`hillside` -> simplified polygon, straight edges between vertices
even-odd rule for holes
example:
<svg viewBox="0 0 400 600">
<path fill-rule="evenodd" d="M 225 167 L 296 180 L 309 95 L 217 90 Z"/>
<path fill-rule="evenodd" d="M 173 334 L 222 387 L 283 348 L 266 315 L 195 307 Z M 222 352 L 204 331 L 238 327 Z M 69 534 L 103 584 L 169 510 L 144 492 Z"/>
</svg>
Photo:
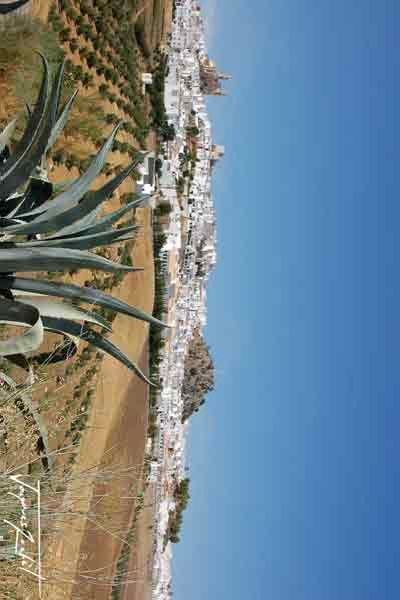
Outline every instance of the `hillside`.
<svg viewBox="0 0 400 600">
<path fill-rule="evenodd" d="M 182 395 L 184 403 L 182 422 L 184 422 L 205 403 L 205 398 L 208 393 L 214 389 L 214 365 L 209 348 L 205 342 L 202 334 L 198 328 L 194 332 L 190 342 L 185 362 L 184 378 L 182 390 Z"/>
<path fill-rule="evenodd" d="M 128 545 L 127 532 L 132 532 L 141 509 L 136 496 L 143 487 L 143 464 L 148 421 L 148 387 L 120 363 L 83 343 L 75 356 L 65 363 L 44 366 L 38 371 L 34 399 L 52 452 L 68 446 L 68 452 L 59 455 L 49 487 L 58 492 L 48 499 L 44 484 L 43 502 L 53 502 L 51 515 L 43 523 L 43 566 L 51 575 L 43 590 L 43 598 L 109 598 L 112 589 L 113 598 L 121 597 L 125 580 L 140 581 L 140 598 L 145 594 L 148 584 L 142 566 L 133 565 L 135 577 L 125 572 L 120 557 Z M 62 102 L 66 101 L 75 89 L 79 90 L 64 131 L 48 159 L 48 171 L 51 181 L 57 183 L 71 181 L 83 174 L 117 121 L 122 125 L 104 169 L 94 182 L 94 190 L 102 186 L 136 158 L 138 150 L 157 146 L 157 136 L 153 128 L 151 99 L 142 92 L 141 72 L 153 69 L 157 63 L 158 49 L 168 28 L 169 0 L 144 2 L 132 0 L 120 1 L 73 0 L 52 2 L 33 0 L 33 16 L 13 21 L 14 28 L 3 30 L 0 42 L 0 129 L 14 117 L 19 116 L 14 145 L 20 137 L 27 120 L 26 102 L 32 108 L 39 88 L 42 65 L 35 51 L 43 52 L 53 69 L 65 55 L 66 73 Z M 151 314 L 154 302 L 154 270 L 151 209 L 138 207 L 125 223 L 139 226 L 134 240 L 95 252 L 123 264 L 134 264 L 144 269 L 135 273 L 108 275 L 86 269 L 64 273 L 49 273 L 47 278 L 100 289 Z M 148 323 L 100 309 L 99 313 L 113 323 L 113 333 L 107 337 L 146 373 L 148 373 Z M 0 463 L 3 473 L 10 464 L 10 449 L 14 464 L 27 463 L 22 472 L 35 473 L 49 485 L 48 476 L 43 474 L 37 461 L 37 432 L 32 424 L 27 425 L 18 415 L 17 432 L 7 448 L 0 448 Z M 122 184 L 106 204 L 105 212 L 123 208 L 135 192 L 137 176 L 135 171 Z M 10 577 L 2 591 L 4 598 L 36 597 L 35 582 Z M 51 353 L 60 346 L 60 337 L 49 333 L 41 350 Z M 141 527 L 141 539 L 131 535 L 129 544 L 140 544 L 144 558 L 148 532 Z M 11 374 L 21 382 L 25 374 L 16 369 Z M 0 570 L 0 576 L 5 577 L 4 563 Z"/>
</svg>

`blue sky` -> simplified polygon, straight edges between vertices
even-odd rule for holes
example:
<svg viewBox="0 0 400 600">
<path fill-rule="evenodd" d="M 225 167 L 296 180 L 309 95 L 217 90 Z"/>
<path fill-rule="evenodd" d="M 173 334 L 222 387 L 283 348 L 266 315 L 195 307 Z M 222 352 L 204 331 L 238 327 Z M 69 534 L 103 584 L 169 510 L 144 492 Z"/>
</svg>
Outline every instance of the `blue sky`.
<svg viewBox="0 0 400 600">
<path fill-rule="evenodd" d="M 233 74 L 229 98 L 210 99 L 216 142 L 226 145 L 226 156 L 216 172 L 214 191 L 218 217 L 219 261 L 209 289 L 209 323 L 206 333 L 217 365 L 217 388 L 191 424 L 190 451 L 192 499 L 186 513 L 181 543 L 174 548 L 174 597 L 178 600 L 387 600 L 400 597 L 400 435 L 400 175 L 399 2 L 394 0 L 251 0 L 207 2 L 211 21 L 210 46 L 222 70 Z"/>
</svg>

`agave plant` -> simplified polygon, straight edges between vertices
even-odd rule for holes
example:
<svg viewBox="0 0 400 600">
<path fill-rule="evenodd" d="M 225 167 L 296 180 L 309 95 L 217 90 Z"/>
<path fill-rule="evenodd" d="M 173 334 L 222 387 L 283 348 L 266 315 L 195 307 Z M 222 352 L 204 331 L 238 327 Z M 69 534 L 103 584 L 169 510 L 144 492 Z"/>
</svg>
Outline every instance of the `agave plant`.
<svg viewBox="0 0 400 600">
<path fill-rule="evenodd" d="M 17 10 L 25 5 L 30 1 L 28 0 L 15 0 L 17 1 L 1 4 L 0 5 L 0 15 L 8 14 Z"/>
<path fill-rule="evenodd" d="M 60 100 L 65 64 L 60 66 L 52 79 L 46 58 L 40 55 L 43 63 L 43 76 L 36 103 L 29 116 L 26 128 L 14 151 L 10 151 L 10 142 L 17 120 L 12 121 L 0 135 L 0 323 L 29 327 L 22 334 L 0 341 L 0 355 L 22 366 L 28 366 L 27 355 L 35 362 L 64 360 L 75 352 L 79 340 L 83 339 L 117 359 L 147 382 L 151 383 L 136 365 L 108 339 L 87 324 L 95 324 L 109 331 L 111 325 L 98 314 L 77 307 L 65 300 L 80 301 L 105 308 L 160 326 L 164 324 L 148 314 L 96 289 L 47 280 L 39 277 L 33 278 L 18 276 L 18 272 L 34 272 L 59 271 L 84 268 L 96 269 L 108 272 L 133 271 L 138 269 L 110 261 L 91 252 L 93 248 L 132 239 L 135 226 L 112 227 L 123 215 L 141 204 L 148 196 L 139 196 L 120 209 L 100 217 L 99 213 L 102 205 L 133 170 L 138 162 L 131 164 L 97 191 L 90 191 L 91 185 L 102 169 L 119 128 L 116 126 L 85 172 L 59 193 L 54 192 L 55 187 L 48 179 L 46 168 L 46 156 L 63 129 L 76 93 L 60 109 Z M 53 354 L 34 354 L 42 343 L 45 329 L 62 334 L 69 340 L 62 350 Z"/>
</svg>

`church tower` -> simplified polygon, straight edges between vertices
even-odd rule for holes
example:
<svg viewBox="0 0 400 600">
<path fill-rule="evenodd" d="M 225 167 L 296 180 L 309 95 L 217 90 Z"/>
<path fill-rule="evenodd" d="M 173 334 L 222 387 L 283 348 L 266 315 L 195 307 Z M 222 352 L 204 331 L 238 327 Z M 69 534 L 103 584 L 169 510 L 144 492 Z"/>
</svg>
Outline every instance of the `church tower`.
<svg viewBox="0 0 400 600">
<path fill-rule="evenodd" d="M 221 81 L 231 80 L 233 76 L 223 73 L 219 73 L 215 64 L 208 56 L 203 56 L 200 62 L 201 88 L 204 94 L 218 96 L 227 96 L 228 94 L 221 86 Z"/>
</svg>

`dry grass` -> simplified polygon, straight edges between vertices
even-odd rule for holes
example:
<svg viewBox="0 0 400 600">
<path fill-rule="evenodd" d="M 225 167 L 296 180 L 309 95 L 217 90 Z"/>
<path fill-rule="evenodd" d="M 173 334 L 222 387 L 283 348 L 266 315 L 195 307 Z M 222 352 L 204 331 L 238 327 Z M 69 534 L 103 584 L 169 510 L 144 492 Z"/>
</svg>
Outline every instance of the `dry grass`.
<svg viewBox="0 0 400 600">
<path fill-rule="evenodd" d="M 173 0 L 142 0 L 138 13 L 140 13 L 139 18 L 143 20 L 147 39 L 149 46 L 153 49 L 157 48 L 160 44 L 164 44 L 166 40 L 166 36 L 169 32 L 171 28 L 172 12 Z"/>
<path fill-rule="evenodd" d="M 142 465 L 147 428 L 148 399 L 146 386 L 120 364 L 107 357 L 102 361 L 88 423 L 81 441 L 79 456 L 73 467 L 74 474 L 84 473 L 90 466 L 103 464 L 107 461 L 124 465 Z M 46 544 L 44 561 L 48 568 L 57 568 L 68 573 L 65 578 L 71 580 L 84 568 L 101 568 L 110 563 L 108 574 L 113 575 L 122 541 L 114 539 L 107 543 L 99 532 L 95 534 L 88 531 L 87 511 L 92 504 L 95 489 L 91 481 L 79 488 L 79 500 L 76 507 L 83 515 L 75 518 L 73 530 L 67 526 L 61 527 L 58 535 Z M 151 313 L 154 299 L 154 270 L 152 249 L 151 214 L 148 209 L 137 210 L 137 223 L 143 226 L 133 252 L 133 264 L 143 267 L 144 271 L 127 275 L 123 282 L 112 294 Z M 145 371 L 148 325 L 119 315 L 114 322 L 112 339 L 135 362 L 141 361 Z M 52 404 L 43 414 L 47 422 L 55 424 L 51 441 L 54 448 L 65 444 L 66 423 L 59 423 L 56 418 L 63 410 L 76 382 L 86 372 L 84 367 L 59 390 L 52 382 L 46 383 L 48 397 L 52 399 Z M 3 70 L 0 63 L 0 92 L 2 96 L 0 120 L 7 119 L 22 107 L 22 94 L 19 94 L 17 72 L 24 60 L 7 59 L 2 55 L 5 62 Z M 129 586 L 130 592 L 135 592 L 135 599 L 143 598 L 149 585 L 144 572 L 150 549 L 151 535 L 148 528 L 151 518 L 151 511 L 147 511 L 139 523 L 139 545 L 147 551 L 133 554 L 129 568 L 133 572 L 138 572 L 140 581 Z M 153 47 L 158 46 L 167 30 L 168 11 L 171 6 L 171 0 L 151 0 L 142 6 L 147 30 Z M 107 598 L 104 589 L 101 596 L 98 588 L 87 588 L 83 596 L 71 582 L 61 584 L 53 581 L 45 586 L 43 597 L 55 600 L 59 598 Z M 68 147 L 71 142 L 81 157 L 95 152 L 94 144 L 77 136 L 60 139 Z M 62 166 L 52 169 L 52 180 L 59 181 L 70 179 L 78 175 L 76 168 L 71 171 Z M 108 211 L 119 207 L 119 195 L 134 190 L 134 183 L 130 180 L 125 182 L 108 205 Z M 50 2 L 41 0 L 33 0 L 34 15 L 45 21 Z M 129 524 L 133 503 L 114 521 L 114 526 Z M 113 165 L 126 164 L 128 156 L 113 152 L 108 159 Z M 119 118 L 123 116 L 116 105 L 100 99 L 101 104 L 106 112 L 116 112 Z M 92 275 L 87 271 L 83 271 L 69 280 L 81 284 Z M 47 375 L 53 378 L 66 372 L 62 365 L 47 370 Z M 24 598 L 35 598 L 35 587 L 24 584 Z M 67 489 L 66 498 L 73 496 L 76 491 L 72 482 Z M 78 53 L 68 54 L 75 64 L 82 64 Z M 50 349 L 56 338 L 50 335 L 43 350 Z M 132 137 L 125 132 L 118 139 L 134 143 Z M 95 88 L 104 82 L 104 78 L 94 75 Z M 80 94 L 86 99 L 94 92 L 82 89 Z M 96 182 L 96 187 L 103 184 L 107 178 L 101 175 Z M 155 136 L 149 135 L 150 148 L 156 146 Z M 139 476 L 137 480 L 137 489 L 141 485 Z M 31 42 L 34 46 L 38 42 L 32 38 Z M 13 83 L 10 87 L 10 71 Z M 115 492 L 123 493 L 122 488 Z M 101 544 L 102 552 L 97 551 Z"/>
</svg>

